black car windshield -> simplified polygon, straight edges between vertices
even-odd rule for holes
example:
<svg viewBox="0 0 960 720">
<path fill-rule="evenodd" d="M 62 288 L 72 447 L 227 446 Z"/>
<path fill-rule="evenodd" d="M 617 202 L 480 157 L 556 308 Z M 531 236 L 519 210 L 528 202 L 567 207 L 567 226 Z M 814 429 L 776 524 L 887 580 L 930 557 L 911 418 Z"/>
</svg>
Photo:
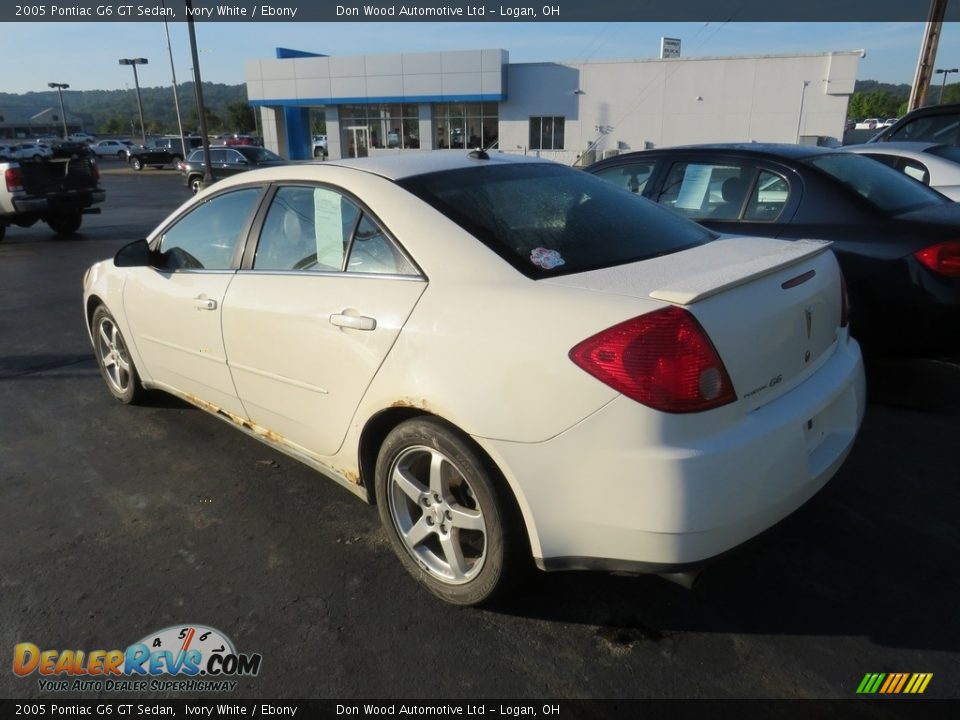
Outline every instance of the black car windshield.
<svg viewBox="0 0 960 720">
<path fill-rule="evenodd" d="M 536 279 L 609 267 L 672 253 L 713 240 L 715 236 L 705 228 L 605 180 L 556 164 L 497 165 L 440 172 L 403 179 L 397 183 L 460 225 L 528 277 Z"/>
<path fill-rule="evenodd" d="M 244 147 L 242 148 L 236 148 L 251 162 L 282 161 L 282 158 L 269 150 L 258 147 Z"/>
<path fill-rule="evenodd" d="M 939 145 L 928 148 L 925 152 L 937 156 L 941 157 L 956 163 L 960 164 L 960 147 L 945 145 Z"/>
<path fill-rule="evenodd" d="M 851 153 L 838 153 L 809 158 L 807 162 L 832 177 L 858 194 L 885 214 L 893 216 L 926 206 L 951 202 L 943 196 L 904 174 L 872 159 Z"/>
</svg>

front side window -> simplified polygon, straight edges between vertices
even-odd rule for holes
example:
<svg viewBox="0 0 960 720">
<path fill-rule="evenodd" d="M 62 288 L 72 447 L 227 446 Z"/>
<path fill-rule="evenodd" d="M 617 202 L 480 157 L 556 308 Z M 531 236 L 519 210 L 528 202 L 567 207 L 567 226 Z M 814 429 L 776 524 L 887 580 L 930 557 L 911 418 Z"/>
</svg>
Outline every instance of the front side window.
<svg viewBox="0 0 960 720">
<path fill-rule="evenodd" d="M 256 204 L 260 192 L 259 188 L 245 188 L 213 197 L 191 210 L 163 233 L 158 248 L 160 255 L 159 269 L 167 270 L 226 270 L 231 268 L 240 234 Z"/>
<path fill-rule="evenodd" d="M 560 116 L 546 116 L 544 117 L 530 117 L 530 129 L 529 149 L 554 150 L 564 150 L 565 118 Z"/>
</svg>

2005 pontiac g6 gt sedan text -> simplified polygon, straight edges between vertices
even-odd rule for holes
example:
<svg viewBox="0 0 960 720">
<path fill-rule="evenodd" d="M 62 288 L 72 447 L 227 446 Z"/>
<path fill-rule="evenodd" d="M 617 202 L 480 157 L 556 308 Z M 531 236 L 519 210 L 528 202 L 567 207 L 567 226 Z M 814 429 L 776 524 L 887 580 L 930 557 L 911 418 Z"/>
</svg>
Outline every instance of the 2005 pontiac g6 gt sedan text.
<svg viewBox="0 0 960 720">
<path fill-rule="evenodd" d="M 848 333 L 844 292 L 837 264 L 826 243 L 717 236 L 682 217 L 586 173 L 541 160 L 478 153 L 433 153 L 273 168 L 222 180 L 179 208 L 149 236 L 90 268 L 84 278 L 84 315 L 108 390 L 122 402 L 139 402 L 150 387 L 175 394 L 330 476 L 367 501 L 375 501 L 395 551 L 409 572 L 435 594 L 454 604 L 477 604 L 504 590 L 531 557 L 540 568 L 666 572 L 710 558 L 748 540 L 799 507 L 834 475 L 851 448 L 865 409 L 861 352 Z"/>
</svg>

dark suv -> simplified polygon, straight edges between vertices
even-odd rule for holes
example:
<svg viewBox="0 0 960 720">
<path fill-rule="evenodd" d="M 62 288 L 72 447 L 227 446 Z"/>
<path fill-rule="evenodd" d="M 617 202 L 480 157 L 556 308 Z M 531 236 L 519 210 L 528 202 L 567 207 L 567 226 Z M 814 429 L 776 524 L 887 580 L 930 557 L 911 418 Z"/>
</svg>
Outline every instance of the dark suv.
<svg viewBox="0 0 960 720">
<path fill-rule="evenodd" d="M 265 148 L 254 146 L 210 146 L 212 172 L 216 179 L 258 168 L 287 164 L 286 160 Z M 205 168 L 203 148 L 197 148 L 191 152 L 186 161 L 180 165 L 186 185 L 195 193 L 201 188 Z"/>
<path fill-rule="evenodd" d="M 947 145 L 960 146 L 960 103 L 923 107 L 911 112 L 872 138 L 867 142 L 904 141 L 926 141 Z"/>
</svg>

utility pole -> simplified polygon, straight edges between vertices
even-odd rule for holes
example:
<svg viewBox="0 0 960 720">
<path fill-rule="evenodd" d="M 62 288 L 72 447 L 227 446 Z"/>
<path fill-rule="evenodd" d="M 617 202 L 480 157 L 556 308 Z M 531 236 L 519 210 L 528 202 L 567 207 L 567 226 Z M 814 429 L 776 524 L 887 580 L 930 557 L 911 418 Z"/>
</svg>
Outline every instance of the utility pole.
<svg viewBox="0 0 960 720">
<path fill-rule="evenodd" d="M 924 36 L 908 106 L 908 112 L 924 105 L 927 93 L 931 83 L 943 21 L 945 15 L 947 0 L 931 0 L 930 8 L 924 32 Z"/>
<path fill-rule="evenodd" d="M 175 108 L 183 158 L 185 161 L 189 153 L 183 130 L 180 106 L 179 103 L 176 77 L 168 23 L 164 18 L 164 26 L 172 77 L 172 85 Z M 165 0 L 162 7 L 166 8 Z"/>
<path fill-rule="evenodd" d="M 187 12 L 187 21 L 189 38 L 193 63 L 193 75 L 195 87 L 195 95 L 199 122 L 203 145 L 204 165 L 203 188 L 215 182 L 212 165 L 205 109 L 203 98 L 201 77 L 193 16 L 193 7 L 192 0 L 185 0 L 185 5 Z"/>
<path fill-rule="evenodd" d="M 70 88 L 69 84 L 52 82 L 48 83 L 48 87 L 57 89 L 58 93 L 61 113 L 61 117 L 63 128 L 63 137 L 65 143 L 68 137 L 68 129 L 63 100 L 63 90 Z"/>
<path fill-rule="evenodd" d="M 137 102 L 139 114 L 142 140 L 142 145 L 145 146 L 147 142 L 146 137 L 145 126 L 141 93 L 138 78 L 137 65 L 142 64 L 148 64 L 147 58 L 122 58 L 118 61 L 120 65 L 127 65 L 132 67 L 134 76 Z"/>
</svg>

